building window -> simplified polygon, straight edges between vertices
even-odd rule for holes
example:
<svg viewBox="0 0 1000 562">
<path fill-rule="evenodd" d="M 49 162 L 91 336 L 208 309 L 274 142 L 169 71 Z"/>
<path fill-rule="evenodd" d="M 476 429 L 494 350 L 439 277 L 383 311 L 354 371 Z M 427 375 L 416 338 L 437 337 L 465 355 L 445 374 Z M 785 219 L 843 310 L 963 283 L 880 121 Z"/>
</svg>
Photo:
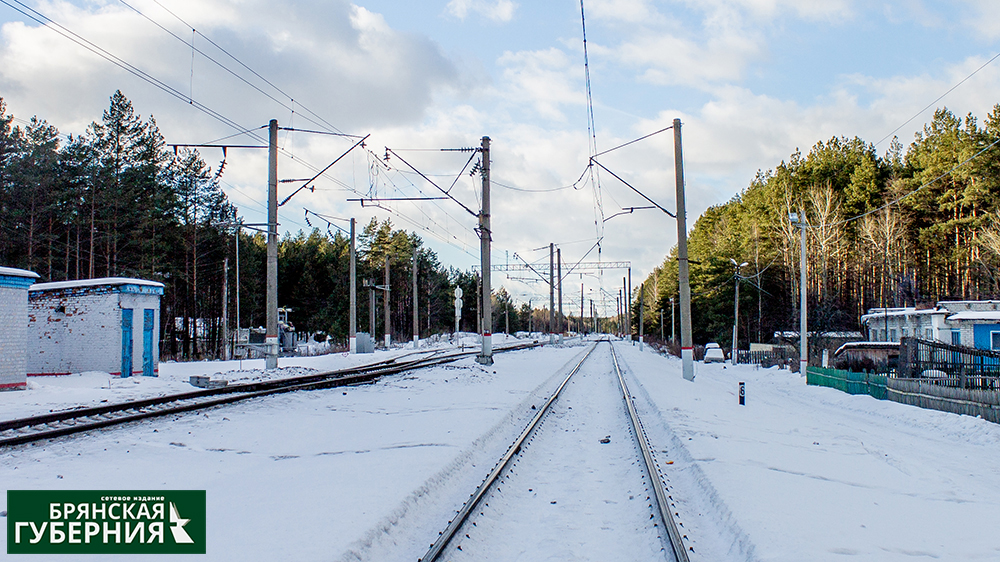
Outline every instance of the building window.
<svg viewBox="0 0 1000 562">
<path fill-rule="evenodd" d="M 907 327 L 902 327 L 901 330 L 901 337 L 906 337 L 909 335 Z"/>
<path fill-rule="evenodd" d="M 897 330 L 895 329 L 890 329 L 889 332 L 889 339 L 886 341 L 894 341 L 892 342 L 898 341 L 897 336 Z"/>
<path fill-rule="evenodd" d="M 926 328 L 925 331 L 925 338 L 929 340 L 933 340 L 933 328 Z"/>
<path fill-rule="evenodd" d="M 991 331 L 991 350 L 1000 350 L 1000 331 Z"/>
<path fill-rule="evenodd" d="M 880 331 L 881 335 L 880 341 L 889 341 L 887 338 L 887 331 L 884 329 Z"/>
</svg>

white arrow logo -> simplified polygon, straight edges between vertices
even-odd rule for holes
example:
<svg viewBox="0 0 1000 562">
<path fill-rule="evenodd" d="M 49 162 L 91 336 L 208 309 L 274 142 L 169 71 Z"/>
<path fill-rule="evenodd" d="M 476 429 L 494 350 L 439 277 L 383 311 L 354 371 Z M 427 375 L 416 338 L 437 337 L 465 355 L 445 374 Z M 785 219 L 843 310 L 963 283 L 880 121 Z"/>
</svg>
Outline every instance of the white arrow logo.
<svg viewBox="0 0 1000 562">
<path fill-rule="evenodd" d="M 175 542 L 179 544 L 191 544 L 195 542 L 193 540 L 183 528 L 191 519 L 183 519 L 180 517 L 175 504 L 171 501 L 170 506 L 170 521 L 171 525 L 170 529 L 173 535 Z"/>
</svg>

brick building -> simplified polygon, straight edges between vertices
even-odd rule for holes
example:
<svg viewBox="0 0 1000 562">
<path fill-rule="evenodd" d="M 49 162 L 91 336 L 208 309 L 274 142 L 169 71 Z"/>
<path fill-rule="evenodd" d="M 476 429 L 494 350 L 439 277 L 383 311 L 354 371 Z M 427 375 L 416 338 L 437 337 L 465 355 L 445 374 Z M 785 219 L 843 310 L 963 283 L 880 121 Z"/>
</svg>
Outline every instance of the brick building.
<svg viewBox="0 0 1000 562">
<path fill-rule="evenodd" d="M 165 285 L 157 282 L 126 278 L 102 278 L 86 280 L 33 284 L 28 292 L 28 376 L 68 374 L 89 371 L 100 371 L 124 377 L 134 375 L 157 376 L 159 356 L 160 299 Z"/>
<path fill-rule="evenodd" d="M 1000 350 L 1000 301 L 940 301 L 934 306 L 898 308 L 872 308 L 862 318 L 862 324 L 868 329 L 869 341 L 898 342 L 903 337 L 914 337 L 969 347 L 991 350 Z"/>
<path fill-rule="evenodd" d="M 27 318 L 28 288 L 40 276 L 30 271 L 12 268 L 0 267 L 0 390 L 17 390 L 26 388 L 27 356 Z"/>
</svg>

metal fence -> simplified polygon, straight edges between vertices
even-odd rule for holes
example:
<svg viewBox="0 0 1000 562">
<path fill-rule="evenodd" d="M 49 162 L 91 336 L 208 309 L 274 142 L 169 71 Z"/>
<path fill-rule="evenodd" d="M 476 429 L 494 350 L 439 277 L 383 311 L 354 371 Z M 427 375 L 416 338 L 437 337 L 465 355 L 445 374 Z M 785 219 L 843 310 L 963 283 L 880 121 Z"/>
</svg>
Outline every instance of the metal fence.
<svg viewBox="0 0 1000 562">
<path fill-rule="evenodd" d="M 812 385 L 830 387 L 853 395 L 866 394 L 881 400 L 887 399 L 887 377 L 883 375 L 861 372 L 855 372 L 836 369 L 813 367 L 807 367 L 807 384 Z"/>
<path fill-rule="evenodd" d="M 778 348 L 773 350 L 763 351 L 737 350 L 737 363 L 742 364 L 758 364 L 765 368 L 777 365 L 787 365 L 789 360 L 787 351 L 783 348 Z"/>
<path fill-rule="evenodd" d="M 920 379 L 940 386 L 965 389 L 991 390 L 995 391 L 1000 390 L 1000 352 L 953 345 L 932 340 L 904 337 L 900 343 L 900 354 L 897 369 L 892 378 L 909 379 Z"/>
</svg>

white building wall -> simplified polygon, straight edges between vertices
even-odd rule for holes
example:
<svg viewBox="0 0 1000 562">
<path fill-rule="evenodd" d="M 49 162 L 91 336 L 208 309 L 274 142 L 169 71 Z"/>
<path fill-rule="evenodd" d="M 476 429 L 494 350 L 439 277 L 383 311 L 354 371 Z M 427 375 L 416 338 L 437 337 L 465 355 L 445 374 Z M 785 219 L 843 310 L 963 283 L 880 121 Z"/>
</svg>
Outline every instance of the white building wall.
<svg viewBox="0 0 1000 562">
<path fill-rule="evenodd" d="M 50 296 L 33 298 L 29 305 L 28 322 L 28 334 L 31 350 L 29 354 L 28 375 L 50 375 L 97 371 L 119 374 L 121 365 L 121 317 L 118 293 L 90 294 L 77 294 L 55 293 Z"/>
<path fill-rule="evenodd" d="M 27 288 L 0 287 L 0 390 L 11 390 L 22 389 L 26 387 L 27 350 Z"/>
</svg>

